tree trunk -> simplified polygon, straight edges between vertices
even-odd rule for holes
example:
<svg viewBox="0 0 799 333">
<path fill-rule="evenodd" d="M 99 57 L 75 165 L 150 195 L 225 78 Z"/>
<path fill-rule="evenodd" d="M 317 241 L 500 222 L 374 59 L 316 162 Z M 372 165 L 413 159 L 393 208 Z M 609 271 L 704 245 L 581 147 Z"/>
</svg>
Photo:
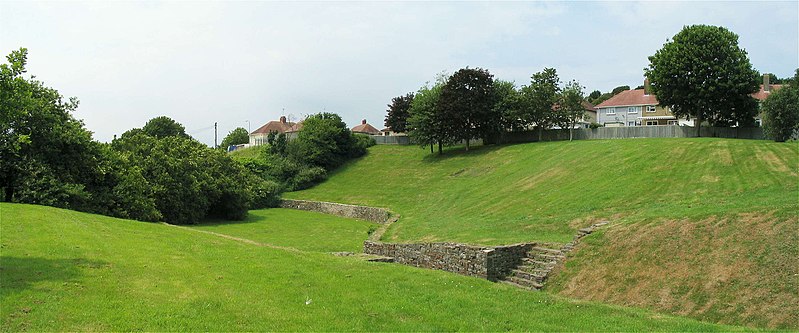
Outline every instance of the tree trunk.
<svg viewBox="0 0 799 333">
<path fill-rule="evenodd" d="M 701 116 L 701 112 L 699 111 L 697 111 L 696 124 L 696 137 L 701 137 L 701 123 L 702 121 Z"/>
<path fill-rule="evenodd" d="M 13 198 L 14 191 L 12 187 L 11 188 L 10 186 L 5 188 L 4 199 L 5 202 L 12 202 Z"/>
<path fill-rule="evenodd" d="M 468 153 L 470 145 L 470 141 L 467 137 L 466 142 L 466 150 Z"/>
<path fill-rule="evenodd" d="M 442 143 L 441 141 L 438 141 L 438 151 L 439 155 L 442 155 L 443 154 Z"/>
<path fill-rule="evenodd" d="M 430 147 L 430 151 L 432 155 L 434 152 L 434 145 L 432 141 L 431 140 Z"/>
<path fill-rule="evenodd" d="M 542 141 L 542 134 L 543 128 L 542 126 L 538 126 L 538 140 L 539 142 Z"/>
<path fill-rule="evenodd" d="M 569 141 L 572 141 L 573 137 L 573 131 L 574 123 L 572 123 L 571 125 L 570 123 L 569 132 Z"/>
</svg>

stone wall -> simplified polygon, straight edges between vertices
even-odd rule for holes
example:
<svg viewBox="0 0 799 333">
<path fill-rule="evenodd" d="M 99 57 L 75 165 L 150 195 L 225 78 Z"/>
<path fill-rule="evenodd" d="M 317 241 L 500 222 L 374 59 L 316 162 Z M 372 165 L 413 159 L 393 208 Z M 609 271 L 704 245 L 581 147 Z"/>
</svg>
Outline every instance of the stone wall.
<svg viewBox="0 0 799 333">
<path fill-rule="evenodd" d="M 343 217 L 361 219 L 382 224 L 387 223 L 391 214 L 388 210 L 380 208 L 334 203 L 315 201 L 299 200 L 283 199 L 280 205 L 281 208 L 285 208 L 311 211 L 334 215 Z"/>
<path fill-rule="evenodd" d="M 394 262 L 417 267 L 448 271 L 464 275 L 496 280 L 507 275 L 510 271 L 519 264 L 534 244 L 523 244 L 495 247 L 476 246 L 456 243 L 427 243 L 405 244 L 387 243 L 367 241 L 364 244 L 364 253 L 388 257 L 392 257 Z"/>
</svg>

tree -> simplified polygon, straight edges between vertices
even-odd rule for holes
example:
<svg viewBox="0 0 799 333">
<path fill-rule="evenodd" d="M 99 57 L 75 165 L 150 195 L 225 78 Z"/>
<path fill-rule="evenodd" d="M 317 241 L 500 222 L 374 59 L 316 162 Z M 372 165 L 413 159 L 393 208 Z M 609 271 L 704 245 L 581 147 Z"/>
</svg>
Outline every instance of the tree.
<svg viewBox="0 0 799 333">
<path fill-rule="evenodd" d="M 496 100 L 494 107 L 493 114 L 498 115 L 498 117 L 494 123 L 495 128 L 491 131 L 500 135 L 499 139 L 501 140 L 503 134 L 510 130 L 518 130 L 524 127 L 521 122 L 521 97 L 513 82 L 501 80 L 495 80 L 493 88 L 495 92 Z"/>
<path fill-rule="evenodd" d="M 385 126 L 390 128 L 393 132 L 399 132 L 403 133 L 407 131 L 407 120 L 409 116 L 409 111 L 413 101 L 414 95 L 413 93 L 409 93 L 403 96 L 399 96 L 392 99 L 392 103 L 388 105 L 387 114 L 385 120 Z"/>
<path fill-rule="evenodd" d="M 764 128 L 769 135 L 777 142 L 783 142 L 791 138 L 799 129 L 799 70 L 798 68 L 791 84 L 773 92 L 763 101 L 762 108 L 764 124 Z"/>
<path fill-rule="evenodd" d="M 331 170 L 342 164 L 353 155 L 353 146 L 357 143 L 352 133 L 341 119 L 338 114 L 324 112 L 309 116 L 304 122 L 297 138 L 289 143 L 288 149 L 292 157 L 299 161 Z"/>
<path fill-rule="evenodd" d="M 149 120 L 142 129 L 146 134 L 156 138 L 163 138 L 171 136 L 186 137 L 190 137 L 186 134 L 184 126 L 172 119 L 166 116 L 159 116 Z"/>
<path fill-rule="evenodd" d="M 57 90 L 47 87 L 40 81 L 25 78 L 21 75 L 26 72 L 27 49 L 21 48 L 7 56 L 8 64 L 0 64 L 0 188 L 4 189 L 4 200 L 47 205 L 89 211 L 102 207 L 105 203 L 91 200 L 91 190 L 96 187 L 96 181 L 102 177 L 100 144 L 92 140 L 90 132 L 84 128 L 83 123 L 72 116 L 79 103 L 75 97 L 66 100 Z"/>
<path fill-rule="evenodd" d="M 625 91 L 630 90 L 630 86 L 626 85 L 622 85 L 624 86 L 619 86 L 614 88 L 611 92 L 611 95 L 614 96 L 621 92 Z"/>
<path fill-rule="evenodd" d="M 222 141 L 220 146 L 223 150 L 232 145 L 244 144 L 249 143 L 249 134 L 247 130 L 241 127 L 239 127 L 228 133 L 228 134 Z"/>
<path fill-rule="evenodd" d="M 531 76 L 531 84 L 523 87 L 521 93 L 522 122 L 527 126 L 534 126 L 538 128 L 539 136 L 539 142 L 542 138 L 543 129 L 550 127 L 555 124 L 557 120 L 553 111 L 553 106 L 557 103 L 561 91 L 559 78 L 555 69 L 546 67 L 543 71 L 536 73 Z"/>
<path fill-rule="evenodd" d="M 572 80 L 564 87 L 560 95 L 557 112 L 562 116 L 558 118 L 565 120 L 565 121 L 569 129 L 569 140 L 573 140 L 573 129 L 576 125 L 577 122 L 585 117 L 585 109 L 582 104 L 584 99 L 583 87 L 576 81 Z"/>
<path fill-rule="evenodd" d="M 593 103 L 593 101 L 600 97 L 602 95 L 601 91 L 597 90 L 593 90 L 588 96 L 587 99 Z"/>
<path fill-rule="evenodd" d="M 669 106 L 676 117 L 695 116 L 698 137 L 701 124 L 705 119 L 713 126 L 745 125 L 753 123 L 757 106 L 755 101 L 750 95 L 758 90 L 759 84 L 758 73 L 753 69 L 745 51 L 738 46 L 738 36 L 725 28 L 705 25 L 694 25 L 685 27 L 652 56 L 649 57 L 650 65 L 645 70 L 647 78 L 650 80 L 653 93 L 657 95 L 660 104 Z"/>
<path fill-rule="evenodd" d="M 433 153 L 433 146 L 437 143 L 439 155 L 443 153 L 443 144 L 449 144 L 451 140 L 445 137 L 445 132 L 443 128 L 443 120 L 439 118 L 436 112 L 437 106 L 444 83 L 445 78 L 441 78 L 433 85 L 426 84 L 418 90 L 411 105 L 407 126 L 411 139 L 422 147 L 430 146 L 431 153 Z"/>
<path fill-rule="evenodd" d="M 447 120 L 446 125 L 447 135 L 458 140 L 466 140 L 466 149 L 468 152 L 470 145 L 470 140 L 477 138 L 484 138 L 493 133 L 497 129 L 491 122 L 496 122 L 499 118 L 494 112 L 495 97 L 493 83 L 493 75 L 484 69 L 478 68 L 471 69 L 467 67 L 459 70 L 451 76 L 443 88 L 437 106 L 437 113 L 440 113 L 440 117 Z"/>
</svg>

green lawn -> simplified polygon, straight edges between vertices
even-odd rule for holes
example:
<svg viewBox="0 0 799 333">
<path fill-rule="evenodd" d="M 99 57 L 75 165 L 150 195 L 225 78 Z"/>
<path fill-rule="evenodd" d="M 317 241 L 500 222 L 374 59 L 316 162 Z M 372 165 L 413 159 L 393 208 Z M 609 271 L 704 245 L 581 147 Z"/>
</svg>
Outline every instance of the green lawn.
<svg viewBox="0 0 799 333">
<path fill-rule="evenodd" d="M 255 331 L 275 330 L 348 331 L 512 330 L 627 331 L 646 330 L 669 331 L 729 331 L 737 328 L 709 324 L 646 311 L 572 300 L 544 293 L 529 292 L 479 279 L 391 264 L 369 263 L 352 258 L 312 252 L 289 251 L 253 245 L 183 228 L 118 219 L 46 207 L 1 203 L 0 212 L 0 326 L 3 331 Z"/>
<path fill-rule="evenodd" d="M 377 146 L 370 148 L 368 155 L 335 171 L 328 180 L 311 189 L 285 194 L 287 198 L 317 200 L 388 207 L 403 217 L 386 232 L 385 241 L 453 241 L 493 245 L 532 241 L 566 242 L 572 238 L 576 230 L 598 219 L 609 219 L 615 222 L 640 222 L 666 218 L 695 220 L 715 216 L 733 216 L 740 213 L 771 212 L 782 218 L 793 216 L 797 210 L 799 152 L 797 143 L 776 143 L 767 141 L 699 138 L 695 139 L 644 139 L 550 142 L 482 147 L 467 153 L 457 148 L 447 151 L 444 156 L 430 155 L 428 150 L 412 146 Z"/>
<path fill-rule="evenodd" d="M 378 225 L 367 221 L 348 219 L 335 216 L 312 212 L 276 208 L 250 211 L 247 219 L 243 221 L 210 221 L 191 227 L 200 230 L 204 230 L 247 239 L 262 243 L 286 247 L 290 247 L 305 251 L 330 252 L 360 252 L 370 230 L 375 230 Z"/>
</svg>

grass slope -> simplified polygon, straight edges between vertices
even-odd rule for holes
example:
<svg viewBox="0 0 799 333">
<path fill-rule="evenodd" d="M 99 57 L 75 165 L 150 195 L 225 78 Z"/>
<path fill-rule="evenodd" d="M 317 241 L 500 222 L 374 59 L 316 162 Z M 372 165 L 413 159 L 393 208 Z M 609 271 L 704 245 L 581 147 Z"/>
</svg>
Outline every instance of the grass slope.
<svg viewBox="0 0 799 333">
<path fill-rule="evenodd" d="M 536 240 L 562 242 L 570 240 L 576 230 L 598 219 L 610 219 L 617 222 L 647 221 L 661 218 L 698 220 L 714 216 L 733 216 L 740 213 L 771 212 L 784 219 L 796 213 L 799 156 L 796 144 L 784 144 L 762 141 L 701 138 L 697 139 L 647 139 L 552 142 L 486 147 L 467 153 L 451 150 L 443 156 L 430 155 L 428 151 L 411 146 L 376 146 L 371 148 L 368 155 L 335 171 L 327 181 L 311 189 L 285 194 L 289 198 L 319 200 L 387 207 L 402 215 L 402 219 L 390 228 L 384 239 L 394 241 L 453 241 L 487 244 L 504 244 Z"/>
<path fill-rule="evenodd" d="M 154 331 L 379 330 L 405 331 L 410 330 L 585 330 L 729 331 L 737 328 L 720 326 L 633 309 L 570 300 L 544 293 L 529 292 L 479 279 L 391 264 L 371 263 L 319 253 L 280 250 L 248 244 L 183 228 L 111 218 L 45 207 L 1 203 L 0 208 L 0 328 L 4 331 Z"/>
<path fill-rule="evenodd" d="M 246 220 L 242 221 L 210 221 L 191 227 L 200 230 L 209 231 L 278 246 L 290 247 L 305 251 L 332 252 L 348 251 L 353 252 L 360 252 L 363 247 L 363 242 L 368 236 L 369 232 L 375 229 L 377 225 L 370 222 L 343 218 L 335 216 L 312 212 L 276 208 L 250 211 Z"/>
<path fill-rule="evenodd" d="M 417 147 L 379 146 L 372 148 L 368 156 L 337 171 L 328 181 L 306 191 L 289 193 L 287 197 L 389 207 L 403 216 L 383 238 L 390 241 L 456 241 L 472 243 L 503 244 L 536 240 L 561 242 L 571 239 L 576 229 L 602 218 L 612 222 L 587 240 L 567 261 L 567 267 L 548 281 L 548 289 L 566 296 L 630 306 L 638 306 L 714 322 L 774 328 L 799 328 L 799 159 L 798 144 L 761 141 L 703 138 L 699 139 L 643 139 L 537 143 L 486 147 L 467 154 L 450 150 L 444 157 L 432 156 Z"/>
</svg>

